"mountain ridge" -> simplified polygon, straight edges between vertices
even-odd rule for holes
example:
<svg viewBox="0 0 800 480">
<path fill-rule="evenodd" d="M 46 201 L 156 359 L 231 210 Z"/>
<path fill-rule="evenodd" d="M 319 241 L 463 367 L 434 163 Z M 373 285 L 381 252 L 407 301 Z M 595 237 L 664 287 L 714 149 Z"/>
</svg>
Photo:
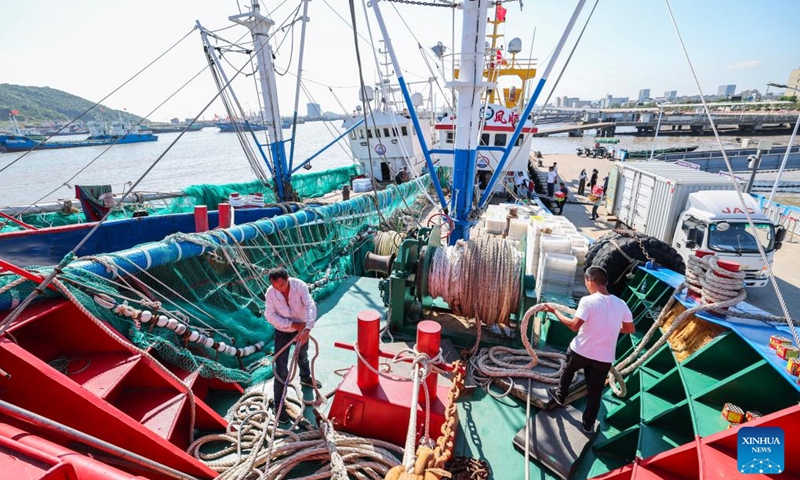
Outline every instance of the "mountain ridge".
<svg viewBox="0 0 800 480">
<path fill-rule="evenodd" d="M 21 124 L 40 124 L 52 122 L 60 122 L 65 123 L 74 119 L 93 106 L 95 103 L 63 91 L 47 87 L 26 86 L 3 83 L 0 87 L 0 121 L 6 121 L 13 110 L 18 111 L 17 118 Z M 141 118 L 126 111 L 116 110 L 102 105 L 98 105 L 80 120 L 87 121 L 96 119 L 105 120 L 117 120 L 121 116 L 124 121 L 140 122 Z"/>
</svg>

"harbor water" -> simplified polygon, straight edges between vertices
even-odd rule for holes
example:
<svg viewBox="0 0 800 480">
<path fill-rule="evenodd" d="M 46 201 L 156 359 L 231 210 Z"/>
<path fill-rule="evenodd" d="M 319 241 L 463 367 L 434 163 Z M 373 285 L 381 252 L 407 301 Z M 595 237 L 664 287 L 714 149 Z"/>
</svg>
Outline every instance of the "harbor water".
<svg viewBox="0 0 800 480">
<path fill-rule="evenodd" d="M 129 188 L 129 182 L 135 182 L 163 153 L 165 155 L 138 186 L 135 191 L 145 192 L 177 190 L 194 184 L 244 182 L 255 178 L 235 134 L 219 132 L 215 126 L 195 132 L 188 132 L 165 154 L 164 152 L 180 134 L 176 133 L 159 134 L 159 141 L 109 147 L 90 147 L 31 152 L 5 170 L 0 177 L 0 206 L 21 205 L 74 197 L 74 185 L 93 185 L 110 184 L 116 193 Z M 297 140 L 294 156 L 295 166 L 321 149 L 341 133 L 340 121 L 334 123 L 308 122 L 297 126 Z M 546 156 L 550 154 L 574 154 L 577 148 L 591 147 L 597 139 L 593 136 L 573 137 L 562 135 L 535 138 L 532 149 Z M 312 160 L 313 171 L 348 165 L 353 162 L 348 142 L 344 139 Z M 662 135 L 657 138 L 656 148 L 662 148 L 697 145 L 703 150 L 719 149 L 713 136 L 694 137 Z M 618 144 L 604 145 L 610 149 L 646 150 L 653 146 L 653 138 L 620 134 Z M 0 153 L 0 168 L 4 168 L 19 158 L 23 153 Z M 788 145 L 789 135 L 770 137 L 756 137 L 755 141 L 765 138 L 772 139 L 775 145 Z M 732 148 L 740 145 L 735 136 L 722 136 L 724 148 Z M 785 202 L 800 205 L 797 194 L 781 196 Z M 540 127 L 542 131 L 557 128 L 560 124 L 547 124 Z M 265 143 L 264 132 L 255 132 L 259 142 Z M 251 145 L 258 156 L 256 143 L 250 138 Z M 286 129 L 282 132 L 288 138 L 292 131 Z M 586 159 L 588 168 L 593 159 Z"/>
</svg>

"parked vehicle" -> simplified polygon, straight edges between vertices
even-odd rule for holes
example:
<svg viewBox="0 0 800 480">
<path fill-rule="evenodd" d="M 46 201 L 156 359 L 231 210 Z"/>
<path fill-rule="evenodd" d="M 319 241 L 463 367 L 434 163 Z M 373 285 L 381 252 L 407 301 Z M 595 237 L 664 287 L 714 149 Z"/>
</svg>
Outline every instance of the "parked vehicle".
<svg viewBox="0 0 800 480">
<path fill-rule="evenodd" d="M 637 231 L 656 238 L 672 246 L 685 260 L 697 250 L 713 251 L 719 259 L 738 263 L 746 274 L 745 287 L 762 287 L 767 285 L 767 267 L 759 254 L 758 243 L 767 254 L 767 260 L 771 265 L 775 251 L 779 249 L 786 233 L 784 226 L 776 226 L 760 209 L 755 199 L 745 194 L 743 206 L 730 179 L 722 176 L 691 169 L 667 162 L 652 161 L 617 164 L 612 167 L 607 195 L 608 210 L 618 217 L 620 222 Z M 745 211 L 749 213 L 755 225 L 749 225 Z"/>
</svg>

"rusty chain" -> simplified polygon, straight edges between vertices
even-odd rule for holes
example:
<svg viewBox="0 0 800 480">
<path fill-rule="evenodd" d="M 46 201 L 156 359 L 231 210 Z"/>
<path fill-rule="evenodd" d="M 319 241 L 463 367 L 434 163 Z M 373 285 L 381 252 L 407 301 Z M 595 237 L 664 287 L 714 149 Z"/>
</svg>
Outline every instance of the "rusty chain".
<svg viewBox="0 0 800 480">
<path fill-rule="evenodd" d="M 447 468 L 452 475 L 452 480 L 488 480 L 490 475 L 490 471 L 488 463 L 482 460 L 466 457 L 455 457 L 448 463 Z"/>
<path fill-rule="evenodd" d="M 623 236 L 635 239 L 643 253 L 643 254 L 648 261 L 653 263 L 657 263 L 649 254 L 644 245 L 639 234 L 633 230 L 629 230 L 617 229 L 613 231 Z"/>
<path fill-rule="evenodd" d="M 458 422 L 458 414 L 456 405 L 456 401 L 463 390 L 466 373 L 464 362 L 457 360 L 452 363 L 454 374 L 452 380 L 452 385 L 448 395 L 448 404 L 445 410 L 445 420 L 441 428 L 442 435 L 437 439 L 434 451 L 434 463 L 437 468 L 443 468 L 446 462 L 450 459 L 453 454 L 455 438 Z"/>
<path fill-rule="evenodd" d="M 437 439 L 435 448 L 432 450 L 426 446 L 420 446 L 415 453 L 417 457 L 413 471 L 406 473 L 404 465 L 398 465 L 389 470 L 383 480 L 419 480 L 433 478 L 438 479 L 451 478 L 451 474 L 444 468 L 446 463 L 452 458 L 455 444 L 455 438 L 458 422 L 456 400 L 463 390 L 466 373 L 466 368 L 462 361 L 456 360 L 451 365 L 453 369 L 452 386 L 448 394 L 448 403 L 445 409 L 445 420 L 441 428 L 442 435 Z M 489 478 L 488 477 L 461 477 L 464 478 Z"/>
<path fill-rule="evenodd" d="M 427 2 L 415 0 L 384 0 L 393 3 L 401 3 L 414 5 L 440 7 L 455 8 L 459 5 L 454 2 L 452 3 Z"/>
</svg>

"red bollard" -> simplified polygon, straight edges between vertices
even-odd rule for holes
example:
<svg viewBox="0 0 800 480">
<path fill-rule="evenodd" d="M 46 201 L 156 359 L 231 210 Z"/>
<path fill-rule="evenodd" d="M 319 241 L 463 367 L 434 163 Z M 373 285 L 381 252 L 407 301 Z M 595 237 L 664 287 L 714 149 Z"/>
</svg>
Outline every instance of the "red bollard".
<svg viewBox="0 0 800 480">
<path fill-rule="evenodd" d="M 195 206 L 194 210 L 195 232 L 204 232 L 209 230 L 208 213 L 207 206 L 203 205 L 204 206 Z"/>
<path fill-rule="evenodd" d="M 419 323 L 417 329 L 417 341 L 416 348 L 418 352 L 426 354 L 432 358 L 438 355 L 440 349 L 441 335 L 441 325 L 434 321 L 428 320 L 424 320 Z M 438 376 L 435 372 L 431 372 L 426 381 L 430 398 L 432 403 L 435 401 L 437 393 L 437 384 Z M 424 392 L 420 391 L 419 400 L 420 405 L 424 408 L 425 402 Z"/>
<path fill-rule="evenodd" d="M 232 211 L 230 203 L 221 203 L 218 205 L 219 225 L 220 228 L 228 228 L 231 226 L 232 216 Z"/>
<path fill-rule="evenodd" d="M 380 314 L 374 310 L 364 310 L 358 313 L 358 332 L 357 337 L 358 349 L 365 362 L 359 359 L 357 366 L 357 385 L 362 390 L 366 390 L 373 389 L 378 386 L 379 378 L 377 372 L 379 365 L 379 344 Z M 373 367 L 374 371 L 367 367 L 367 365 Z"/>
</svg>

